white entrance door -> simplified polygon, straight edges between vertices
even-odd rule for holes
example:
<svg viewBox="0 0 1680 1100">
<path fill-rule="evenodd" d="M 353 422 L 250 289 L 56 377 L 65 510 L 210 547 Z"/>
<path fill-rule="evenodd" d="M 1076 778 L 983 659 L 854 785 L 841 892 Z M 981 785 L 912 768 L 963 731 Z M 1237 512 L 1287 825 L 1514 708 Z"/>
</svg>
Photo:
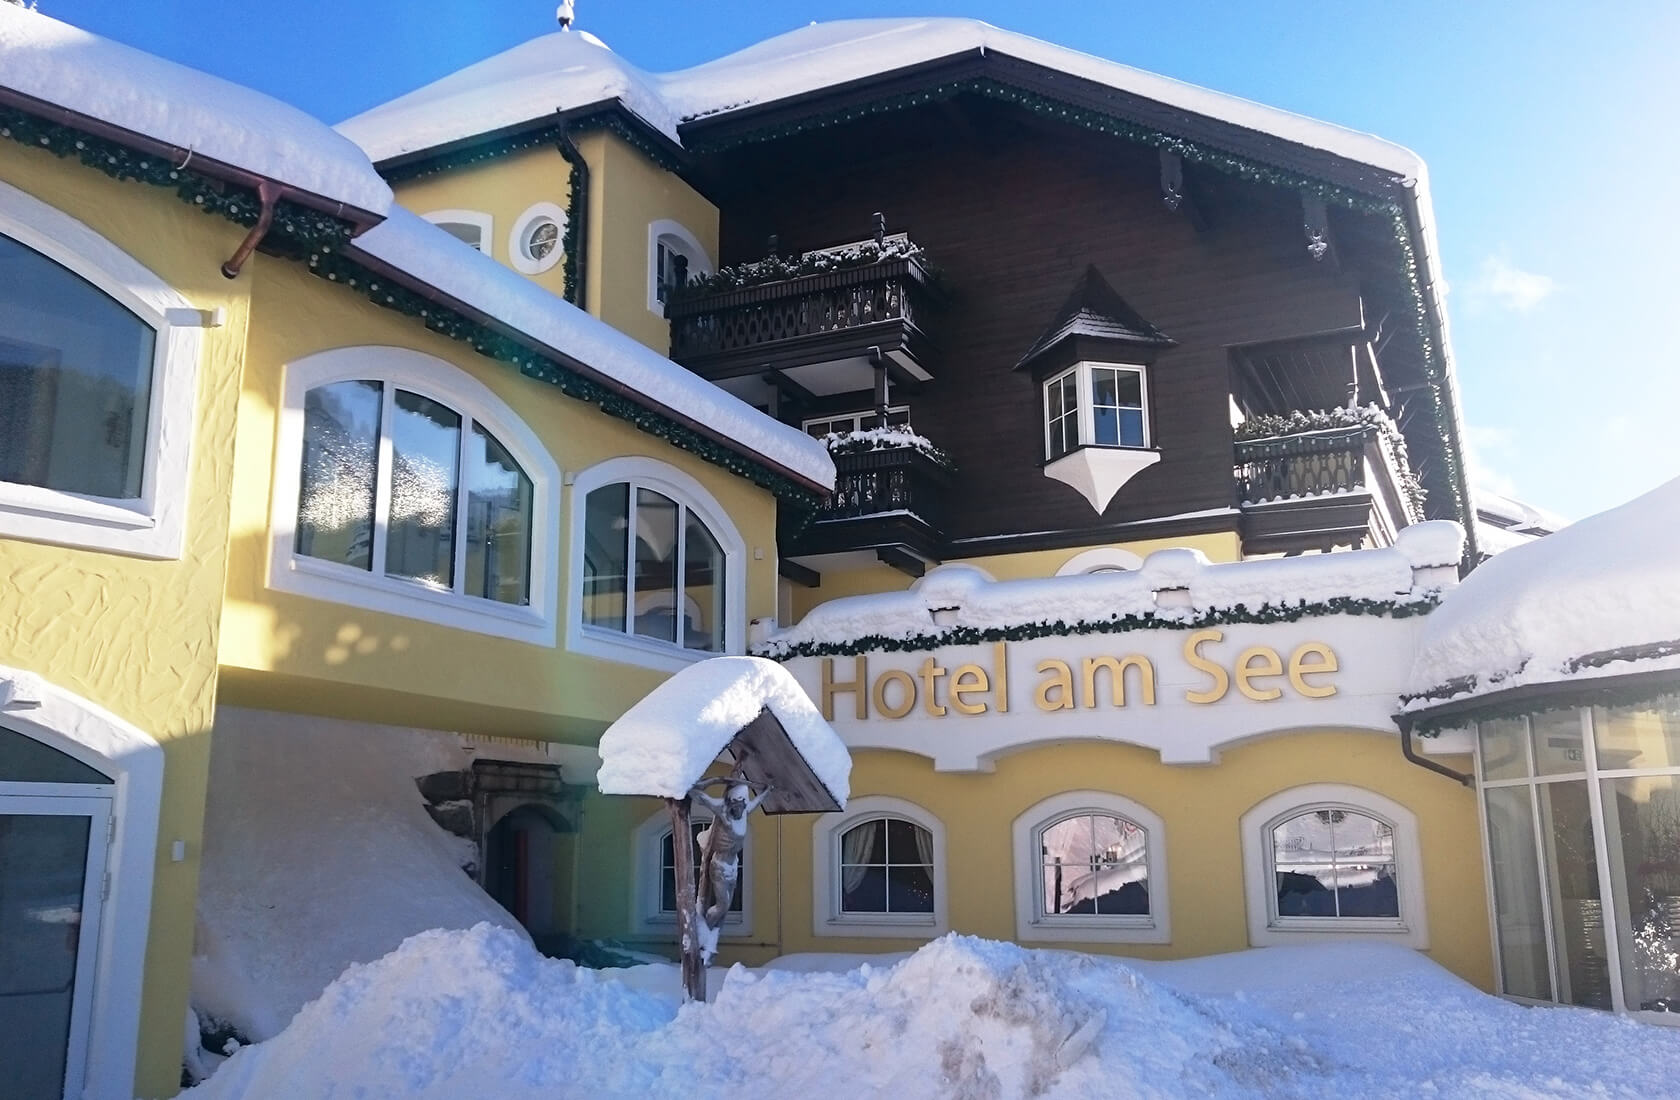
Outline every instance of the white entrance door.
<svg viewBox="0 0 1680 1100">
<path fill-rule="evenodd" d="M 111 797 L 102 788 L 79 784 L 0 782 L 0 1066 L 4 1075 L 0 1091 L 14 1100 L 58 1100 L 81 1096 L 86 1067 L 90 1014 L 111 815 Z"/>
</svg>

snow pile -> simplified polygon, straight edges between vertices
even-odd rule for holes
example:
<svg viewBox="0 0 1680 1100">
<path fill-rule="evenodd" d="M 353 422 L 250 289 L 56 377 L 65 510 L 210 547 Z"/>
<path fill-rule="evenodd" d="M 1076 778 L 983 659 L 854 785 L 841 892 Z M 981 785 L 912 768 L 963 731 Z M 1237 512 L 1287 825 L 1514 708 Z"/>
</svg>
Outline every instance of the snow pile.
<svg viewBox="0 0 1680 1100">
<path fill-rule="evenodd" d="M 1624 648 L 1680 640 L 1680 479 L 1675 479 L 1627 504 L 1573 524 L 1533 542 L 1508 548 L 1475 570 L 1427 620 L 1406 692 L 1413 710 L 1444 700 L 1520 685 L 1680 665 L 1680 655 L 1578 666 L 1576 658 Z"/>
<path fill-rule="evenodd" d="M 801 430 L 780 423 L 475 249 L 467 248 L 449 234 L 405 209 L 393 208 L 387 219 L 356 238 L 348 248 L 413 276 L 472 310 L 493 318 L 597 372 L 609 381 L 675 413 L 678 418 L 709 427 L 715 434 L 825 488 L 833 487 L 835 472 L 826 448 Z"/>
<path fill-rule="evenodd" d="M 1151 615 L 1163 626 L 1194 620 L 1200 614 L 1243 607 L 1249 610 L 1346 600 L 1421 602 L 1435 597 L 1435 590 L 1418 586 L 1413 571 L 1456 562 L 1463 531 L 1448 520 L 1406 527 L 1393 548 L 1210 565 L 1198 550 L 1168 549 L 1152 552 L 1138 570 L 1001 581 L 972 566 L 956 564 L 935 568 L 903 591 L 840 598 L 817 606 L 797 624 L 770 637 L 757 650 L 767 656 L 780 659 L 825 644 L 842 644 L 871 638 L 926 640 L 930 646 L 950 630 L 1001 630 L 1041 624 L 1096 625 Z M 1157 596 L 1172 591 L 1177 600 Z"/>
<path fill-rule="evenodd" d="M 906 424 L 826 433 L 820 439 L 832 455 L 870 451 L 908 448 L 918 451 L 939 465 L 950 468 L 952 463 L 948 455 L 930 440 Z"/>
<path fill-rule="evenodd" d="M 471 765 L 454 735 L 223 708 L 217 711 L 199 888 L 191 999 L 194 1009 L 255 1039 L 268 1039 L 351 963 L 377 960 L 415 932 L 436 928 L 466 928 L 485 921 L 512 927 L 515 922 L 461 870 L 477 858 L 472 844 L 445 832 L 427 816 L 415 777 Z"/>
<path fill-rule="evenodd" d="M 1187 962 L 1141 963 L 947 936 L 888 966 L 842 959 L 836 968 L 730 970 L 711 1003 L 679 1006 L 674 966 L 596 972 L 543 958 L 510 932 L 481 925 L 467 932 L 420 934 L 377 963 L 351 968 L 274 1041 L 239 1050 L 207 1084 L 185 1094 L 198 1100 L 364 1096 L 428 1098 L 592 1096 L 682 1098 L 727 1096 L 1092 1097 L 1466 1096 L 1559 1097 L 1598 1095 L 1666 1096 L 1680 1075 L 1680 1035 L 1584 1009 L 1529 1009 L 1481 994 L 1414 952 L 1389 945 L 1339 944 L 1267 949 Z M 665 994 L 646 989 L 650 978 L 662 979 Z"/>
<path fill-rule="evenodd" d="M 850 757 L 845 747 L 791 674 L 775 662 L 756 657 L 721 657 L 704 660 L 679 671 L 625 713 L 602 735 L 598 749 L 602 762 L 596 779 L 603 794 L 648 795 L 680 799 L 700 779 L 736 734 L 768 708 L 784 728 L 792 744 L 830 794 L 843 808 L 849 793 Z"/>
<path fill-rule="evenodd" d="M 384 214 L 393 204 L 392 192 L 354 143 L 300 110 L 255 91 L 80 30 L 29 9 L 0 4 L 0 86 L 294 187 L 375 214 Z"/>
</svg>

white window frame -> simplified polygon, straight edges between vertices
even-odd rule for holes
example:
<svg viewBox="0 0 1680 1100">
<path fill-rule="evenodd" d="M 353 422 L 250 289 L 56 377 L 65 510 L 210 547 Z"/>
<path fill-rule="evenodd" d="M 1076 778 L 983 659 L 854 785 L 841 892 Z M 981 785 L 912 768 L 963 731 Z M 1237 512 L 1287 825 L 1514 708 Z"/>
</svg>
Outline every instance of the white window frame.
<svg viewBox="0 0 1680 1100">
<path fill-rule="evenodd" d="M 670 935 L 677 928 L 677 914 L 661 910 L 662 865 L 661 852 L 664 837 L 673 832 L 669 812 L 662 809 L 642 822 L 635 832 L 635 927 L 638 932 L 648 935 Z M 731 911 L 726 914 L 721 934 L 725 938 L 746 937 L 752 935 L 753 890 L 752 829 L 750 822 L 741 854 L 744 873 L 740 877 L 738 885 L 742 907 L 739 913 Z M 712 821 L 712 815 L 704 809 L 697 809 L 691 813 L 691 822 L 697 824 Z"/>
<path fill-rule="evenodd" d="M 849 799 L 846 810 L 819 816 L 812 830 L 813 935 L 821 937 L 932 939 L 949 931 L 946 833 L 942 821 L 926 809 L 906 800 L 885 796 L 868 796 Z M 933 846 L 934 913 L 930 914 L 883 913 L 843 913 L 840 909 L 841 839 L 850 828 L 872 820 L 892 818 L 904 819 L 930 832 Z"/>
<path fill-rule="evenodd" d="M 1429 947 L 1423 883 L 1422 855 L 1416 816 L 1402 804 L 1372 791 L 1351 785 L 1326 783 L 1300 786 L 1274 794 L 1247 811 L 1240 820 L 1246 902 L 1250 944 L 1257 947 L 1325 940 L 1349 940 L 1389 942 L 1420 949 Z M 1341 809 L 1369 816 L 1389 826 L 1393 832 L 1399 919 L 1334 917 L 1327 918 L 1279 917 L 1277 913 L 1272 829 L 1290 818 L 1319 809 Z"/>
<path fill-rule="evenodd" d="M 658 248 L 662 242 L 675 247 L 689 258 L 689 277 L 711 274 L 715 269 L 710 255 L 692 232 L 679 222 L 667 218 L 650 222 L 648 229 L 647 268 L 647 298 L 648 310 L 664 318 L 664 304 L 659 299 Z"/>
<path fill-rule="evenodd" d="M 286 366 L 276 449 L 268 579 L 271 589 L 543 646 L 556 645 L 557 570 L 556 529 L 560 508 L 561 471 L 533 431 L 489 388 L 451 363 L 410 349 L 382 346 L 338 348 L 306 357 Z M 305 395 L 317 387 L 350 380 L 379 381 L 388 410 L 381 420 L 380 453 L 389 450 L 389 404 L 397 387 L 437 401 L 480 424 L 517 460 L 533 484 L 528 604 L 523 607 L 461 593 L 435 590 L 419 582 L 383 575 L 381 556 L 385 520 L 376 506 L 373 564 L 380 572 L 298 555 L 295 551 L 305 420 Z M 458 584 L 464 555 L 465 526 L 457 519 L 455 558 Z M 464 485 L 458 492 L 458 510 L 465 505 Z M 469 433 L 463 422 L 463 445 Z"/>
<path fill-rule="evenodd" d="M 0 666 L 0 714 L 6 726 L 75 758 L 112 778 L 112 785 L 68 784 L 64 793 L 82 796 L 104 791 L 113 823 L 105 858 L 109 889 L 101 908 L 82 1090 L 75 1094 L 94 1100 L 126 1100 L 133 1096 L 144 973 L 164 769 L 164 751 L 150 735 L 96 705 L 27 671 Z M 7 784 L 7 794 L 34 793 L 47 785 Z"/>
<path fill-rule="evenodd" d="M 123 250 L 80 221 L 14 187 L 0 181 L 0 232 L 90 282 L 156 331 L 139 499 L 104 498 L 0 481 L 0 536 L 162 560 L 181 558 L 190 491 L 191 452 L 203 327 L 213 323 L 211 311 L 197 310 L 187 298 Z"/>
<path fill-rule="evenodd" d="M 1151 405 L 1149 387 L 1149 369 L 1143 364 L 1099 361 L 1081 361 L 1066 369 L 1046 377 L 1041 384 L 1041 420 L 1043 453 L 1047 462 L 1058 459 L 1073 451 L 1052 458 L 1049 395 L 1051 385 L 1070 376 L 1076 376 L 1076 398 L 1078 437 L 1076 449 L 1086 447 L 1100 447 L 1104 449 L 1136 451 L 1153 449 L 1154 441 L 1151 425 Z M 1139 376 L 1143 438 L 1142 446 L 1094 443 L 1094 426 L 1092 368 L 1099 368 L 1135 373 Z"/>
<path fill-rule="evenodd" d="M 489 255 L 493 239 L 493 217 L 489 213 L 463 209 L 443 209 L 421 215 L 425 220 L 441 227 L 448 225 L 461 225 L 475 227 L 480 234 L 476 249 Z"/>
<path fill-rule="evenodd" d="M 1134 571 L 1142 567 L 1143 559 L 1137 554 L 1115 547 L 1097 547 L 1080 552 L 1063 564 L 1057 571 L 1056 576 L 1081 575 L 1100 572 L 1125 571 Z"/>
<path fill-rule="evenodd" d="M 528 275 L 542 274 L 554 268 L 561 260 L 565 251 L 565 235 L 569 224 L 566 210 L 553 202 L 543 201 L 531 205 L 515 219 L 507 241 L 509 263 L 518 272 Z M 548 254 L 540 258 L 532 257 L 525 249 L 525 238 L 536 223 L 543 220 L 551 221 L 557 225 L 559 233 L 555 246 Z"/>
<path fill-rule="evenodd" d="M 1165 825 L 1160 816 L 1134 800 L 1109 792 L 1079 789 L 1049 797 L 1026 809 L 1012 824 L 1016 925 L 1016 938 L 1021 941 L 1104 943 L 1171 943 L 1171 935 Z M 1116 816 L 1129 820 L 1146 831 L 1146 859 L 1151 913 L 1146 916 L 1113 914 L 1046 914 L 1043 907 L 1042 862 L 1039 837 L 1043 830 L 1067 818 L 1089 815 Z"/>
<path fill-rule="evenodd" d="M 851 427 L 845 431 L 860 431 L 862 420 L 876 416 L 878 412 L 872 408 L 851 412 L 840 412 L 829 415 L 821 415 L 806 417 L 801 420 L 801 430 L 810 435 L 810 427 L 814 424 L 850 420 Z M 890 405 L 887 411 L 889 418 L 896 414 L 904 414 L 907 419 L 911 408 L 907 405 Z"/>
<path fill-rule="evenodd" d="M 726 654 L 745 654 L 746 629 L 746 544 L 725 509 L 698 480 L 671 465 L 646 456 L 625 456 L 601 462 L 578 473 L 569 489 L 571 497 L 569 510 L 571 541 L 567 609 L 566 649 L 580 654 L 665 671 L 677 671 L 700 660 Z M 584 553 L 586 544 L 587 496 L 596 489 L 619 482 L 649 488 L 688 508 L 705 524 L 725 556 L 724 647 L 718 651 L 691 650 L 678 644 L 585 624 L 583 618 Z"/>
</svg>

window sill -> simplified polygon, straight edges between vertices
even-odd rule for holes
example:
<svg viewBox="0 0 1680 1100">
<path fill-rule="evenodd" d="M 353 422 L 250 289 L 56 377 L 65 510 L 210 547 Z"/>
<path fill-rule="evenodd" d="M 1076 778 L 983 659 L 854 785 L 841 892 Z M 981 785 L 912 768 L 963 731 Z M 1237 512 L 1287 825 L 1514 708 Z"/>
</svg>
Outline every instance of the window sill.
<svg viewBox="0 0 1680 1100">
<path fill-rule="evenodd" d="M 1363 925 L 1331 920 L 1316 920 L 1304 923 L 1276 921 L 1251 935 L 1251 945 L 1257 947 L 1278 946 L 1308 942 L 1328 942 L 1354 940 L 1392 943 L 1421 950 L 1428 948 L 1428 940 L 1419 929 L 1392 921 Z"/>
<path fill-rule="evenodd" d="M 948 930 L 945 919 L 939 914 L 843 914 L 818 921 L 814 931 L 817 936 L 845 937 L 922 939 L 938 937 Z"/>
<path fill-rule="evenodd" d="M 1061 917 L 1039 917 L 1025 928 L 1018 930 L 1019 938 L 1025 941 L 1071 942 L 1076 943 L 1171 943 L 1169 929 L 1153 918 L 1128 918 L 1119 916 Z"/>
<path fill-rule="evenodd" d="M 567 650 L 583 655 L 673 673 L 705 659 L 729 654 L 729 650 L 717 651 L 686 649 L 668 643 L 574 622 L 568 634 Z"/>
<path fill-rule="evenodd" d="M 123 501 L 91 497 L 38 487 L 0 483 L 0 536 L 162 560 L 178 559 L 181 554 L 180 512 L 172 518 L 151 513 L 143 500 Z"/>
<path fill-rule="evenodd" d="M 548 647 L 555 646 L 554 624 L 533 609 L 435 590 L 419 582 L 383 577 L 332 562 L 294 556 L 271 573 L 270 587 L 279 591 L 378 612 L 416 619 L 442 626 Z"/>
</svg>

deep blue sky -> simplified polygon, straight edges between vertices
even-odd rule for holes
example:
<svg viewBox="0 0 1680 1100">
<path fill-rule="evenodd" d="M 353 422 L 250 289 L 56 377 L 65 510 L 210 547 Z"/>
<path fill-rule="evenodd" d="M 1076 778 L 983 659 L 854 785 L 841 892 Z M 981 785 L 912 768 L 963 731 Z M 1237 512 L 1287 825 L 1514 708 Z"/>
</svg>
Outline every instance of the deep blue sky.
<svg viewBox="0 0 1680 1100">
<path fill-rule="evenodd" d="M 1384 136 L 1419 151 L 1430 165 L 1474 466 L 1479 483 L 1575 518 L 1615 504 L 1680 472 L 1680 340 L 1674 318 L 1680 313 L 1680 149 L 1673 118 L 1680 105 L 1680 4 L 1672 0 L 1620 0 L 1616 3 L 1317 0 L 1041 0 L 1037 4 L 976 0 L 685 0 L 577 0 L 579 23 L 643 69 L 687 66 L 813 20 L 882 15 L 966 15 L 1175 77 Z M 333 122 L 554 27 L 549 0 L 425 3 L 390 0 L 38 0 L 48 15 L 268 92 Z"/>
</svg>

